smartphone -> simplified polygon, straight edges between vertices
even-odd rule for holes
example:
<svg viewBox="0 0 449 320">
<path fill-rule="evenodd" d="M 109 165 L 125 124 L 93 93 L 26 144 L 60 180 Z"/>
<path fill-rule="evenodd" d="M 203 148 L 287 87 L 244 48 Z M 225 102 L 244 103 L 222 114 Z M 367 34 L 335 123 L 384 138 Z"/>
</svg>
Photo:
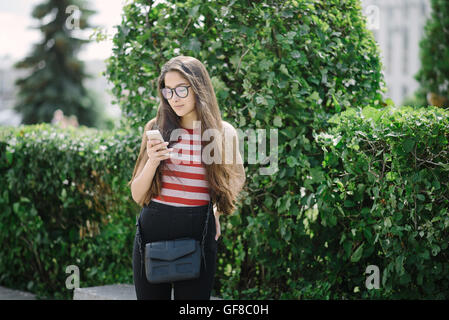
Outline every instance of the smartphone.
<svg viewBox="0 0 449 320">
<path fill-rule="evenodd" d="M 157 130 L 150 130 L 146 131 L 147 136 L 149 140 L 161 140 L 159 141 L 164 142 L 164 140 L 159 130 L 155 129 Z"/>
</svg>

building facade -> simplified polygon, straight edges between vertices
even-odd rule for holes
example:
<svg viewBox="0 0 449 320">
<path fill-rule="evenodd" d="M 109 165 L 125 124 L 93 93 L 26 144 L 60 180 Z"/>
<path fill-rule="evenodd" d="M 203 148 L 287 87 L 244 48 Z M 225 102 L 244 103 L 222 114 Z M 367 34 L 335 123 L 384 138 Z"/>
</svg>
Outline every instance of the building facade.
<svg viewBox="0 0 449 320">
<path fill-rule="evenodd" d="M 412 95 L 418 87 L 418 83 L 414 78 L 420 67 L 419 43 L 423 35 L 425 23 L 430 16 L 431 11 L 430 0 L 362 0 L 362 9 L 364 14 L 367 18 L 368 28 L 372 31 L 380 49 L 383 66 L 383 72 L 388 90 L 386 94 L 386 98 L 391 98 L 398 106 L 407 97 Z"/>
</svg>

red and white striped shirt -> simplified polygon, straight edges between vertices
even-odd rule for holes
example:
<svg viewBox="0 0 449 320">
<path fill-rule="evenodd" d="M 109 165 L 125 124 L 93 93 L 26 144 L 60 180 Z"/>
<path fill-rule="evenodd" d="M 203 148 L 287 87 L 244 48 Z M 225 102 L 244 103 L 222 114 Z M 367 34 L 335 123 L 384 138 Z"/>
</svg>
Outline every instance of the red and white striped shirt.
<svg viewBox="0 0 449 320">
<path fill-rule="evenodd" d="M 181 136 L 173 146 L 174 150 L 172 151 L 170 159 L 165 160 L 167 165 L 170 170 L 164 168 L 162 172 L 162 186 L 160 195 L 151 200 L 169 205 L 180 207 L 185 206 L 199 206 L 206 205 L 210 202 L 209 186 L 206 174 L 206 169 L 201 159 L 201 138 L 200 134 L 194 134 L 194 129 L 185 129 L 188 133 Z"/>
</svg>

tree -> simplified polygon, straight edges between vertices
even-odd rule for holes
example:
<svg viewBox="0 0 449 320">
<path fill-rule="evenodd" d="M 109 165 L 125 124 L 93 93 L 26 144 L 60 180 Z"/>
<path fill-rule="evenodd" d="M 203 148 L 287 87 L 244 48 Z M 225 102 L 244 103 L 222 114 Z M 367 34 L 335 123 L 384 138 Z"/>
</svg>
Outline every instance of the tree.
<svg viewBox="0 0 449 320">
<path fill-rule="evenodd" d="M 89 92 L 83 85 L 83 80 L 91 76 L 86 74 L 84 70 L 84 63 L 75 57 L 82 46 L 90 41 L 75 37 L 75 33 L 90 27 L 87 20 L 95 11 L 86 8 L 86 2 L 82 0 L 49 0 L 33 8 L 32 16 L 41 22 L 37 28 L 41 30 L 43 35 L 43 40 L 36 45 L 29 56 L 15 64 L 14 68 L 31 69 L 31 73 L 26 77 L 17 80 L 15 84 L 20 88 L 14 109 L 23 115 L 22 124 L 30 124 L 51 121 L 56 110 L 61 109 L 66 115 L 71 116 L 75 115 L 80 125 L 92 126 L 96 125 L 100 112 L 99 108 L 95 103 Z"/>
<path fill-rule="evenodd" d="M 432 9 L 432 13 L 424 28 L 424 35 L 420 43 L 420 49 L 421 67 L 415 77 L 419 82 L 421 87 L 419 91 L 427 95 L 427 99 L 429 104 L 448 107 L 449 91 L 449 2 L 445 0 L 431 0 Z"/>
</svg>

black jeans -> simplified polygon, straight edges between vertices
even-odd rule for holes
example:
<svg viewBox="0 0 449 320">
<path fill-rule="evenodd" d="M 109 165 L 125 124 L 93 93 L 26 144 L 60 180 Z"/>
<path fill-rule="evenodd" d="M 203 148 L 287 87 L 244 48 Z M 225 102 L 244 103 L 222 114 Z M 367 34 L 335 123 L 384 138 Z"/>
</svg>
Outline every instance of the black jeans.
<svg viewBox="0 0 449 320">
<path fill-rule="evenodd" d="M 177 207 L 156 202 L 152 200 L 148 206 L 144 206 L 141 211 L 139 216 L 142 233 L 142 240 L 144 244 L 155 241 L 168 240 L 185 237 L 191 237 L 201 241 L 203 236 L 203 231 L 205 226 L 207 214 L 209 214 L 207 233 L 205 237 L 204 250 L 204 259 L 201 259 L 200 277 L 192 280 L 178 281 L 173 283 L 174 295 L 175 300 L 185 300 L 194 299 L 209 300 L 213 285 L 216 268 L 217 244 L 215 240 L 216 230 L 212 204 L 208 210 L 209 205 L 192 207 Z M 136 294 L 138 300 L 171 300 L 172 283 L 151 284 L 147 281 L 144 267 L 142 271 L 141 258 L 136 233 L 133 251 L 133 264 L 134 282 Z"/>
</svg>

